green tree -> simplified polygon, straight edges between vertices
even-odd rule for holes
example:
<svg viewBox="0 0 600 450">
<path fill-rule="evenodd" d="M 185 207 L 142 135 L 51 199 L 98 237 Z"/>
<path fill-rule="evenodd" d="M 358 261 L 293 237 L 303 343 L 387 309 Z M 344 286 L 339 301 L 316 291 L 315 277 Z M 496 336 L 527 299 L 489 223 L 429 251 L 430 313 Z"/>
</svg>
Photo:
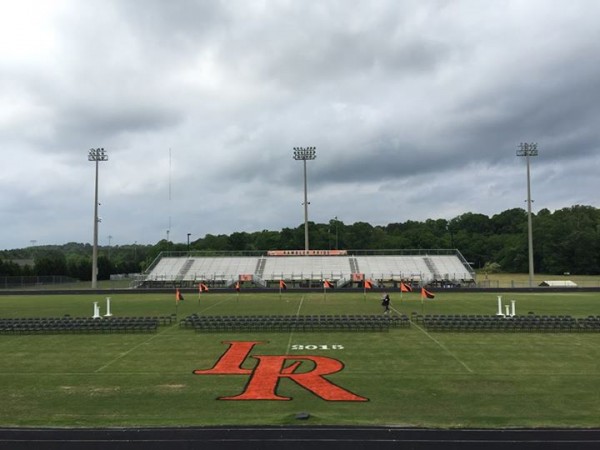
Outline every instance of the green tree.
<svg viewBox="0 0 600 450">
<path fill-rule="evenodd" d="M 346 227 L 345 233 L 345 241 L 349 248 L 356 249 L 366 249 L 371 248 L 372 239 L 373 231 L 373 226 L 367 223 L 363 222 L 356 222 L 348 227 Z"/>
<path fill-rule="evenodd" d="M 495 215 L 490 218 L 490 225 L 494 233 L 499 234 L 509 234 L 522 233 L 526 231 L 527 223 L 527 213 L 524 209 L 518 208 L 510 209 Z"/>
<path fill-rule="evenodd" d="M 65 276 L 67 273 L 66 257 L 64 253 L 57 249 L 47 249 L 38 251 L 34 260 L 34 271 L 37 276 Z"/>
<path fill-rule="evenodd" d="M 280 236 L 279 232 L 273 231 L 263 230 L 263 231 L 255 233 L 252 235 L 254 246 L 257 250 L 276 250 L 280 248 Z"/>
<path fill-rule="evenodd" d="M 84 281 L 91 280 L 92 268 L 91 258 L 77 254 L 70 254 L 66 256 L 67 272 L 67 276 L 78 279 Z"/>
<path fill-rule="evenodd" d="M 0 258 L 0 276 L 18 276 L 23 274 L 20 266 L 12 261 L 9 260 L 5 261 Z"/>
<path fill-rule="evenodd" d="M 109 280 L 111 273 L 115 273 L 111 263 L 107 256 L 101 254 L 98 258 L 98 280 Z"/>
<path fill-rule="evenodd" d="M 226 235 L 217 235 L 207 234 L 203 239 L 197 240 L 194 244 L 194 248 L 200 250 L 219 251 L 223 251 L 230 250 L 230 246 L 229 237 Z"/>
<path fill-rule="evenodd" d="M 304 249 L 304 224 L 294 229 L 288 228 L 283 228 L 280 235 L 281 239 L 282 250 L 291 250 Z"/>
<path fill-rule="evenodd" d="M 250 240 L 250 235 L 245 232 L 233 232 L 228 238 L 228 242 L 227 246 L 229 250 L 233 250 L 240 251 L 249 250 L 251 249 Z"/>
<path fill-rule="evenodd" d="M 325 223 L 309 223 L 311 249 L 334 249 L 336 238 L 339 249 L 414 249 L 457 248 L 477 268 L 497 262 L 507 272 L 528 272 L 527 214 L 522 208 L 514 208 L 499 213 L 490 218 L 482 214 L 465 213 L 450 220 L 431 219 L 376 226 L 361 221 L 348 226 L 335 218 Z M 600 274 L 600 209 L 590 206 L 575 205 L 552 212 L 545 208 L 533 215 L 534 259 L 536 273 L 559 274 L 566 272 L 577 274 Z M 66 275 L 85 280 L 91 279 L 91 245 L 70 242 L 59 246 L 48 246 L 0 251 L 0 275 L 8 276 L 32 274 L 43 275 Z M 284 228 L 280 231 L 235 232 L 230 235 L 207 235 L 190 243 L 191 250 L 223 251 L 238 250 L 268 250 L 272 249 L 295 250 L 304 248 L 304 223 L 295 228 Z M 154 245 L 132 245 L 99 247 L 99 279 L 108 278 L 111 273 L 131 273 L 146 269 L 161 252 L 186 251 L 186 243 L 169 242 L 163 239 Z M 33 267 L 22 267 L 12 261 L 33 258 Z"/>
</svg>

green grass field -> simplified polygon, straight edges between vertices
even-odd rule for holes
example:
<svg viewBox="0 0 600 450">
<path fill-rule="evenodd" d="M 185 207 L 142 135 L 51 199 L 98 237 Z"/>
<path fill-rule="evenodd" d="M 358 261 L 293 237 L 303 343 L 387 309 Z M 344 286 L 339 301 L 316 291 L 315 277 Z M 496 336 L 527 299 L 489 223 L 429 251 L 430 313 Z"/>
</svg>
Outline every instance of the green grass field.
<svg viewBox="0 0 600 450">
<path fill-rule="evenodd" d="M 392 329 L 388 332 L 199 333 L 174 325 L 161 327 L 156 334 L 104 334 L 0 335 L 0 426 L 116 427 L 161 426 L 321 424 L 336 425 L 388 425 L 430 427 L 599 427 L 600 419 L 600 333 L 431 333 L 412 323 L 411 329 Z M 194 375 L 193 370 L 212 368 L 229 346 L 224 341 L 263 341 L 252 349 L 251 355 L 318 355 L 342 361 L 344 369 L 325 378 L 331 382 L 370 401 L 366 402 L 334 402 L 323 400 L 290 379 L 279 379 L 276 393 L 293 399 L 286 401 L 247 400 L 237 401 L 217 399 L 242 393 L 249 382 L 249 375 Z M 193 313 L 210 315 L 307 314 L 380 314 L 379 293 L 341 293 L 295 293 L 288 291 L 282 295 L 250 293 L 204 294 L 199 302 L 192 293 L 177 307 L 179 319 Z M 92 301 L 98 301 L 104 314 L 104 297 L 95 295 L 0 296 L 0 317 L 63 316 L 92 316 Z M 413 311 L 428 314 L 496 314 L 498 296 L 494 293 L 441 293 L 422 304 L 417 294 L 392 293 L 392 308 L 408 315 Z M 600 299 L 598 293 L 569 293 L 504 293 L 504 300 L 517 300 L 517 314 L 569 314 L 575 316 L 600 315 Z M 112 296 L 112 313 L 119 316 L 167 315 L 175 312 L 174 296 L 135 293 Z M 298 421 L 295 417 L 298 412 L 310 412 L 310 420 Z M 247 358 L 242 367 L 253 370 L 257 359 Z"/>
</svg>

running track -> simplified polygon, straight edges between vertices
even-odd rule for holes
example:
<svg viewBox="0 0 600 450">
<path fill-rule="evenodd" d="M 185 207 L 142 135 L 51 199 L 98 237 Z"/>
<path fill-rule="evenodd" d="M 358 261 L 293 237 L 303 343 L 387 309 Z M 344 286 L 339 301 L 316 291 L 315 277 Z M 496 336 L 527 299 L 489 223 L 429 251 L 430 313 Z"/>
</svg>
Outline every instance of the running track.
<svg viewBox="0 0 600 450">
<path fill-rule="evenodd" d="M 188 449 L 272 449 L 287 450 L 342 449 L 347 450 L 362 449 L 377 450 L 396 449 L 467 449 L 490 450 L 523 449 L 575 449 L 579 450 L 600 449 L 600 429 L 528 429 L 482 430 L 473 429 L 451 430 L 381 427 L 307 427 L 238 427 L 107 429 L 42 429 L 0 428 L 0 450 L 15 450 L 27 449 L 46 450 L 58 450 L 171 449 L 175 450 Z"/>
</svg>

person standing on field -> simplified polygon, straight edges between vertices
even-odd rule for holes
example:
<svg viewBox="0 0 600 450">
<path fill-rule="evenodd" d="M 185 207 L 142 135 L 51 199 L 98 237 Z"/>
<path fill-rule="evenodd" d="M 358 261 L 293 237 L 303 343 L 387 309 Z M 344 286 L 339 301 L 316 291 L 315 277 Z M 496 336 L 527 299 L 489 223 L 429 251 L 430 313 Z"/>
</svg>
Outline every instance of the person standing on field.
<svg viewBox="0 0 600 450">
<path fill-rule="evenodd" d="M 382 299 L 381 305 L 383 306 L 384 310 L 383 314 L 389 314 L 390 310 L 390 298 L 388 294 L 384 292 L 384 295 Z"/>
</svg>

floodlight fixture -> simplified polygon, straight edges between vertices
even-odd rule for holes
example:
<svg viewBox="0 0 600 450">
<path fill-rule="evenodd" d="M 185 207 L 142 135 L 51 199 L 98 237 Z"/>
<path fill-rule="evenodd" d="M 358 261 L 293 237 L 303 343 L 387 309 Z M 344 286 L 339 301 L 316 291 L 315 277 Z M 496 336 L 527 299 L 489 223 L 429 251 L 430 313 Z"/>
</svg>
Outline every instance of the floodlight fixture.
<svg viewBox="0 0 600 450">
<path fill-rule="evenodd" d="M 316 147 L 308 147 L 304 148 L 300 147 L 294 147 L 294 159 L 297 160 L 312 160 L 316 159 Z"/>
<path fill-rule="evenodd" d="M 95 162 L 95 187 L 94 210 L 93 242 L 92 267 L 92 280 L 91 285 L 92 289 L 97 289 L 97 284 L 98 266 L 97 262 L 98 258 L 98 225 L 101 220 L 98 216 L 98 208 L 99 204 L 98 199 L 98 162 L 108 161 L 108 155 L 104 148 L 89 149 L 88 157 L 88 161 L 91 161 Z"/>
<path fill-rule="evenodd" d="M 94 149 L 93 148 L 89 150 L 88 156 L 88 160 L 91 161 L 108 161 L 108 155 L 105 150 L 104 148 L 100 148 Z"/>
<path fill-rule="evenodd" d="M 538 156 L 538 147 L 537 143 L 520 143 L 516 155 L 526 157 L 527 175 L 527 201 L 528 223 L 528 254 L 529 276 L 529 287 L 533 287 L 534 270 L 533 253 L 532 221 L 531 206 L 532 201 L 531 198 L 530 166 L 530 157 Z"/>
<path fill-rule="evenodd" d="M 308 204 L 309 204 L 307 196 L 307 170 L 306 161 L 316 159 L 316 147 L 293 147 L 293 159 L 303 161 L 304 173 L 304 204 L 305 238 L 305 253 L 308 254 L 309 246 L 308 216 Z"/>
</svg>

